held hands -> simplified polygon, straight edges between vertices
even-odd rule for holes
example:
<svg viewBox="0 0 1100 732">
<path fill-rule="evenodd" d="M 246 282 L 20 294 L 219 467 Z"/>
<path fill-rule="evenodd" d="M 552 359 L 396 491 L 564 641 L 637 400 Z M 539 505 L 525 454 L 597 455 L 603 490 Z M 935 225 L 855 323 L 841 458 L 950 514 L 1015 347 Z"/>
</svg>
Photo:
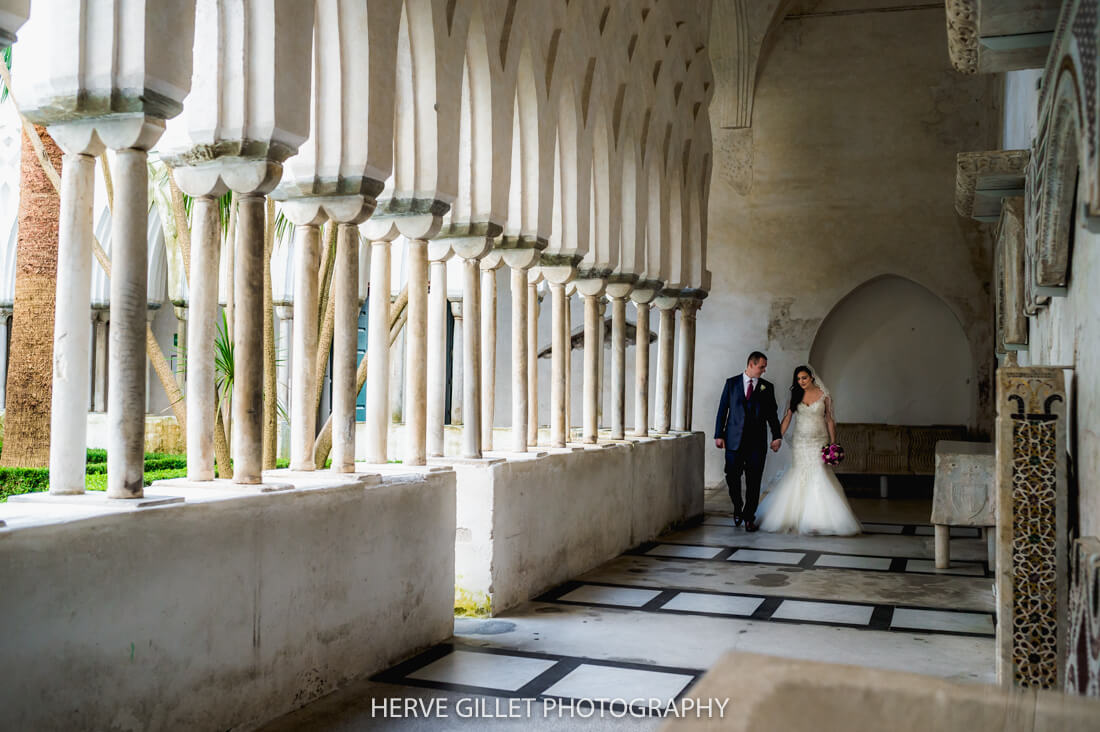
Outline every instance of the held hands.
<svg viewBox="0 0 1100 732">
<path fill-rule="evenodd" d="M 725 447 L 725 440 L 722 438 L 716 438 L 715 441 L 716 447 L 720 449 L 724 449 Z"/>
<path fill-rule="evenodd" d="M 782 443 L 782 439 L 774 439 L 771 443 L 770 447 L 773 452 L 778 452 Z"/>
</svg>

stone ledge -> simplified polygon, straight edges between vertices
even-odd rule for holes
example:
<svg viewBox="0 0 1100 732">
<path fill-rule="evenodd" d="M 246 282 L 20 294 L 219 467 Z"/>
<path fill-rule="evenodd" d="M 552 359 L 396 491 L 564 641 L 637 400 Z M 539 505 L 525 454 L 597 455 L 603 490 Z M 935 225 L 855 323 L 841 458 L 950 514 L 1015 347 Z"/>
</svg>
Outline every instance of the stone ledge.
<svg viewBox="0 0 1100 732">
<path fill-rule="evenodd" d="M 849 732 L 877 732 L 881 730 L 935 730 L 939 732 L 974 732 L 978 730 L 1001 730 L 1005 732 L 1034 732 L 1041 729 L 1063 732 L 1093 732 L 1100 721 L 1100 700 L 1065 695 L 1052 691 L 1018 690 L 1009 692 L 993 685 L 957 683 L 911 673 L 789 659 L 734 651 L 723 656 L 684 697 L 704 704 L 708 699 L 736 700 L 726 708 L 724 717 L 688 717 L 667 723 L 663 732 L 686 732 L 696 730 L 815 732 L 822 730 L 845 730 Z"/>
</svg>

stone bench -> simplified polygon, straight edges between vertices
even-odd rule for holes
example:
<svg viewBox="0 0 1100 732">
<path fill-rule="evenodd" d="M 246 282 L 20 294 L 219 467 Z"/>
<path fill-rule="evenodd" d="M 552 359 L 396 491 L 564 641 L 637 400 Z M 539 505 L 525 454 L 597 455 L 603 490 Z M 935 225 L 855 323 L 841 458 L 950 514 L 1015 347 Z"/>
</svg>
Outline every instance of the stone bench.
<svg viewBox="0 0 1100 732">
<path fill-rule="evenodd" d="M 845 459 L 834 471 L 839 474 L 863 474 L 880 476 L 881 497 L 887 498 L 888 475 L 934 475 L 935 444 L 943 440 L 960 440 L 965 438 L 967 431 L 965 426 L 948 425 L 913 426 L 873 423 L 837 423 L 837 440 L 845 449 Z"/>
<path fill-rule="evenodd" d="M 683 713 L 662 727 L 667 732 L 690 732 L 697 730 L 816 732 L 823 730 L 844 730 L 848 732 L 877 732 L 881 730 L 935 730 L 939 732 L 975 732 L 994 729 L 1003 732 L 1035 732 L 1042 730 L 1065 732 L 1094 732 L 1100 728 L 1100 699 L 1066 695 L 1055 691 L 1027 689 L 1008 690 L 988 684 L 960 683 L 906 672 L 788 659 L 733 651 L 723 656 L 676 705 Z M 729 701 L 720 717 L 714 702 L 706 714 L 707 700 Z"/>
<path fill-rule="evenodd" d="M 935 447 L 935 477 L 931 518 L 935 533 L 935 566 L 940 569 L 947 568 L 950 562 L 949 535 L 951 525 L 987 528 L 995 526 L 994 471 L 994 444 L 987 442 L 973 442 L 940 440 Z M 987 540 L 992 540 L 992 534 L 986 531 Z M 995 553 L 990 550 L 991 561 Z"/>
</svg>

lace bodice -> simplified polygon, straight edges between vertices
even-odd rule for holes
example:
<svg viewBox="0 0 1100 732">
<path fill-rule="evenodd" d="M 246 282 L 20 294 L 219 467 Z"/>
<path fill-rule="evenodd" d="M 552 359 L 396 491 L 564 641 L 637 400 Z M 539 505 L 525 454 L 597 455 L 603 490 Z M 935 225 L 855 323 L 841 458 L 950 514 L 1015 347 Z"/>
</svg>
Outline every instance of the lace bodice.
<svg viewBox="0 0 1100 732">
<path fill-rule="evenodd" d="M 800 403 L 794 416 L 792 428 L 792 441 L 795 446 L 812 446 L 818 449 L 828 442 L 828 431 L 825 419 L 825 395 L 810 405 Z"/>
</svg>

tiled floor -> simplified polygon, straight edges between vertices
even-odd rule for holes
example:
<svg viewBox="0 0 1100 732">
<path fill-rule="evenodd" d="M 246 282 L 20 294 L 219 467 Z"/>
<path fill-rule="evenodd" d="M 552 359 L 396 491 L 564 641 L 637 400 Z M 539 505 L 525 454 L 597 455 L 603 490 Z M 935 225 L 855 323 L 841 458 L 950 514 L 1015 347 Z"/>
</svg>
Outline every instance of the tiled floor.
<svg viewBox="0 0 1100 732">
<path fill-rule="evenodd" d="M 858 537 L 807 537 L 746 532 L 727 515 L 728 497 L 712 491 L 703 524 L 667 534 L 492 620 L 457 618 L 454 639 L 356 685 L 324 698 L 267 726 L 266 730 L 434 730 L 506 727 L 521 729 L 658 729 L 662 720 L 652 712 L 682 694 L 728 649 L 916 672 L 962 681 L 993 681 L 993 586 L 984 543 L 977 529 L 952 534 L 952 568 L 934 569 L 931 528 L 919 518 L 928 514 L 928 505 L 912 501 L 852 501 L 868 532 Z M 378 699 L 415 699 L 421 706 L 465 704 L 483 714 L 438 716 L 380 715 Z"/>
</svg>

